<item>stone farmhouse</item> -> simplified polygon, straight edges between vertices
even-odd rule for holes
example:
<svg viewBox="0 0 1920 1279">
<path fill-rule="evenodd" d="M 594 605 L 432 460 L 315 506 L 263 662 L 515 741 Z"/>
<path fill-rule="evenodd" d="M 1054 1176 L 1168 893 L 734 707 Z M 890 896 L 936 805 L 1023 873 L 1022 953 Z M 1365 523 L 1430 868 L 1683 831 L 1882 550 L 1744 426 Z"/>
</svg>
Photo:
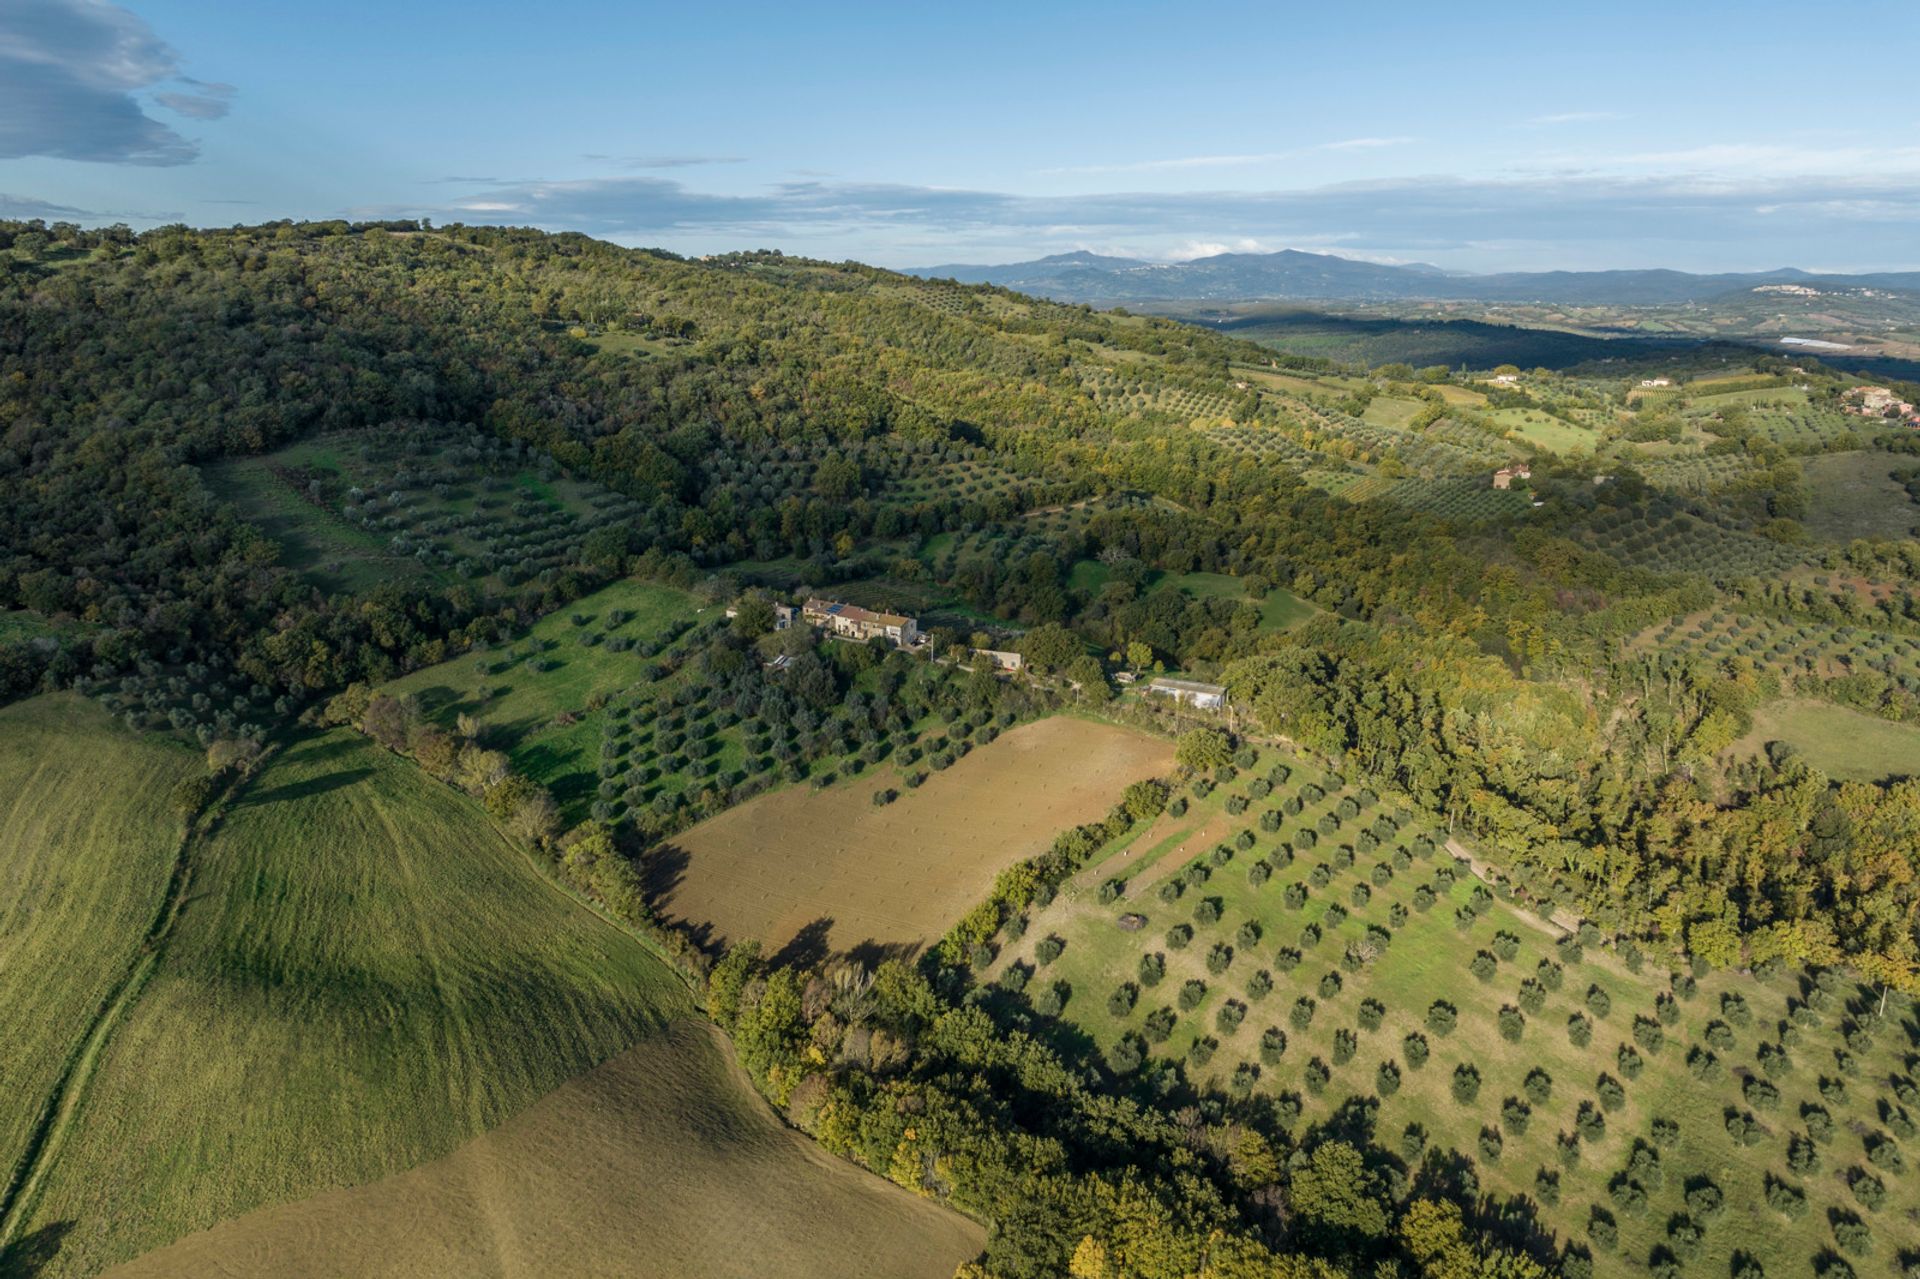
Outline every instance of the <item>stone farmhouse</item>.
<svg viewBox="0 0 1920 1279">
<path fill-rule="evenodd" d="M 1531 476 L 1530 466 L 1524 463 L 1516 463 L 1508 467 L 1502 468 L 1494 472 L 1492 478 L 1492 488 L 1499 490 L 1509 490 L 1515 479 L 1530 480 Z"/>
<path fill-rule="evenodd" d="M 874 611 L 856 605 L 816 597 L 807 599 L 800 609 L 802 621 L 842 637 L 861 640 L 885 638 L 902 647 L 910 647 L 918 643 L 920 636 L 916 619 L 902 615 Z"/>
</svg>

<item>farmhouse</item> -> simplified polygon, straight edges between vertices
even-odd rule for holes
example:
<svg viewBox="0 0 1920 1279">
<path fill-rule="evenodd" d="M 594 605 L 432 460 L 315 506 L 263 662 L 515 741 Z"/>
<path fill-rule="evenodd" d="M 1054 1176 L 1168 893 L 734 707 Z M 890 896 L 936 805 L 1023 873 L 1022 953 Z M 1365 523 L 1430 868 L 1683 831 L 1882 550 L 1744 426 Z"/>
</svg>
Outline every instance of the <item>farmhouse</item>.
<svg viewBox="0 0 1920 1279">
<path fill-rule="evenodd" d="M 1641 379 L 1640 387 L 1644 389 L 1653 389 L 1668 388 L 1673 385 L 1672 379 L 1665 377 Z"/>
<path fill-rule="evenodd" d="M 1491 380 L 1494 385 L 1501 386 L 1513 386 L 1518 384 L 1520 378 L 1515 374 L 1503 374 L 1495 374 Z"/>
<path fill-rule="evenodd" d="M 1217 710 L 1225 706 L 1226 692 L 1222 686 L 1192 681 L 1167 678 L 1154 678 L 1147 684 L 1147 690 L 1150 694 L 1172 698 L 1176 702 L 1204 710 Z"/>
<path fill-rule="evenodd" d="M 1530 466 L 1524 463 L 1516 463 L 1508 467 L 1502 468 L 1494 472 L 1492 478 L 1492 487 L 1497 490 L 1508 490 L 1515 479 L 1530 480 L 1531 476 Z"/>
<path fill-rule="evenodd" d="M 974 657 L 987 659 L 997 671 L 1009 673 L 1018 673 L 1024 667 L 1024 658 L 1020 653 L 1012 651 L 984 649 L 977 648 L 972 650 Z"/>
<path fill-rule="evenodd" d="M 865 640 L 884 637 L 903 647 L 911 646 L 918 642 L 919 633 L 915 619 L 902 615 L 872 611 L 856 605 L 814 597 L 807 600 L 801 610 L 802 619 L 809 624 L 844 637 Z"/>
</svg>

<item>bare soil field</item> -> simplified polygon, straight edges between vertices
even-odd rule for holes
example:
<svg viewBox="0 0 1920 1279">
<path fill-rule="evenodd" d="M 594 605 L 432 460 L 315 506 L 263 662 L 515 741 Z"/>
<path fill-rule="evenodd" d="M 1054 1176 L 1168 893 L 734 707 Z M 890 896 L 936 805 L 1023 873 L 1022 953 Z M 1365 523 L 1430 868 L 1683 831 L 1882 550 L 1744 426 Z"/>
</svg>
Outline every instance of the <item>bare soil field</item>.
<svg viewBox="0 0 1920 1279">
<path fill-rule="evenodd" d="M 184 1239 L 109 1272 L 116 1279 L 271 1275 L 294 1279 L 349 1275 L 365 1278 L 627 1276 L 640 1279 L 728 1279 L 741 1275 L 942 1279 L 984 1246 L 984 1230 L 964 1217 L 838 1160 L 775 1119 L 725 1053 L 716 1031 L 704 1022 L 684 1018 L 439 1160 L 371 1183 L 249 1213 Z"/>
<path fill-rule="evenodd" d="M 874 955 L 911 952 L 935 938 L 988 891 L 1001 869 L 1044 848 L 1064 828 L 1104 816 L 1132 781 L 1168 773 L 1173 764 L 1171 744 L 1121 727 L 1055 716 L 1014 729 L 909 791 L 894 774 L 816 792 L 794 787 L 755 799 L 687 831 L 674 846 L 655 854 L 649 876 L 656 907 L 666 916 L 706 927 L 715 943 L 754 938 L 772 951 L 791 946 Z M 876 808 L 872 794 L 884 785 L 900 788 L 899 799 Z"/>
</svg>

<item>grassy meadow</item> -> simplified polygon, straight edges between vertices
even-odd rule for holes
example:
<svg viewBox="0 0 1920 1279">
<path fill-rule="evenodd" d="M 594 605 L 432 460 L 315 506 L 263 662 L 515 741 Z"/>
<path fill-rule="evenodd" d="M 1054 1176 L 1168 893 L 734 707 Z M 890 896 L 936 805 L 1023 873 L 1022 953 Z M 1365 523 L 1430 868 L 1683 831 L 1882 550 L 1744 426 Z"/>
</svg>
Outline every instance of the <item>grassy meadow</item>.
<svg viewBox="0 0 1920 1279">
<path fill-rule="evenodd" d="M 1598 1276 L 1638 1275 L 1663 1256 L 1693 1257 L 1688 1273 L 1726 1275 L 1738 1254 L 1765 1259 L 1768 1273 L 1803 1273 L 1814 1258 L 1865 1246 L 1855 1265 L 1920 1246 L 1920 1185 L 1903 1173 L 1920 1108 L 1909 1066 L 1920 1031 L 1904 1003 L 1886 1023 L 1869 1018 L 1874 995 L 1834 976 L 1670 973 L 1652 958 L 1629 958 L 1503 901 L 1420 818 L 1331 777 L 1303 759 L 1265 749 L 1255 766 L 1111 849 L 1010 940 L 983 979 L 1030 1006 L 1044 1033 L 1112 1063 L 1123 1037 L 1144 1055 L 1148 1075 L 1181 1067 L 1202 1087 L 1266 1100 L 1304 1125 L 1356 1126 L 1414 1168 L 1467 1170 L 1479 1196 L 1558 1241 L 1592 1249 Z"/>
<path fill-rule="evenodd" d="M 0 708 L 0 905 L 0 1098 L 0 1187 L 14 1184 L 43 1115 L 108 1002 L 128 982 L 166 897 L 184 830 L 169 797 L 175 783 L 201 767 L 195 753 L 161 738 L 122 733 L 96 704 L 72 695 L 41 696 Z"/>
<path fill-rule="evenodd" d="M 693 1008 L 680 980 L 638 944 L 561 896 L 490 826 L 474 804 L 354 734 L 340 731 L 303 738 L 269 763 L 210 836 L 194 842 L 190 894 L 136 1003 L 121 1015 L 24 1224 L 70 1229 L 49 1275 L 86 1274 L 251 1209 L 371 1180 L 440 1156 Z M 124 927 L 146 923 L 144 902 Z"/>
<path fill-rule="evenodd" d="M 1744 742 L 1754 751 L 1771 741 L 1783 741 L 1794 747 L 1807 762 L 1836 780 L 1878 781 L 1886 778 L 1920 776 L 1920 726 L 1888 721 L 1845 707 L 1808 699 L 1784 699 L 1756 709 L 1753 729 Z"/>
</svg>

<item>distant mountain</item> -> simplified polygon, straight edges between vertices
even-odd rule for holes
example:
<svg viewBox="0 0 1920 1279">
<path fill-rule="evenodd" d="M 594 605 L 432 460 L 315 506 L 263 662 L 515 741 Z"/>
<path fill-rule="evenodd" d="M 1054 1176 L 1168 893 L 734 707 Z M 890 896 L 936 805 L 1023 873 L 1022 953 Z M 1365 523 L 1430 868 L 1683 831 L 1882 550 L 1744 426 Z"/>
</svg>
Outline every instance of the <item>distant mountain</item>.
<svg viewBox="0 0 1920 1279">
<path fill-rule="evenodd" d="M 1702 301 L 1767 285 L 1794 285 L 1817 289 L 1871 288 L 1920 291 L 1920 271 L 1829 277 L 1789 268 L 1757 273 L 1697 274 L 1661 269 L 1638 270 L 1523 272 L 1479 275 L 1446 271 L 1426 264 L 1392 265 L 1293 250 L 1264 254 L 1223 254 L 1177 263 L 1155 263 L 1077 252 L 997 266 L 947 265 L 909 270 L 917 276 L 993 284 L 1064 301 L 1111 304 L 1180 301 L 1316 300 L 1321 301 L 1446 300 L 1583 305 L 1654 305 Z"/>
</svg>

